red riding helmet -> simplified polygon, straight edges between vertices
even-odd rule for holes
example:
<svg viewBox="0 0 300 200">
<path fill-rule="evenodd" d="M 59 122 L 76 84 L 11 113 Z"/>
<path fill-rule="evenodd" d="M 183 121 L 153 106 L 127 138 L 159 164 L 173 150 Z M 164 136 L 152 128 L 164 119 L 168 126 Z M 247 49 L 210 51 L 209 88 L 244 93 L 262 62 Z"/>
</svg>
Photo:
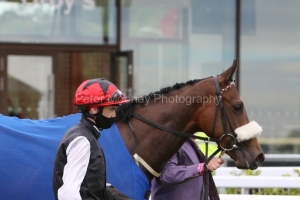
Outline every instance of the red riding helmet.
<svg viewBox="0 0 300 200">
<path fill-rule="evenodd" d="M 76 91 L 74 98 L 74 105 L 77 106 L 80 111 L 84 111 L 91 108 L 112 105 L 117 105 L 129 102 L 129 100 L 126 100 L 124 96 L 120 90 L 112 83 L 108 81 L 103 78 L 96 78 L 98 79 L 93 79 L 84 81 L 78 88 Z"/>
</svg>

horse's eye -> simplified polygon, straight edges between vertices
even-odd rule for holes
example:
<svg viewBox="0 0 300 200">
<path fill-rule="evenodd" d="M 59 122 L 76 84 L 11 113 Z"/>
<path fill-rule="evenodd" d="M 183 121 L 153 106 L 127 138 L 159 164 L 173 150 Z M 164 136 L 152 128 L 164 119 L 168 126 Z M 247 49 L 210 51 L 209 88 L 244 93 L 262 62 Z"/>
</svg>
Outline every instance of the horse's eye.
<svg viewBox="0 0 300 200">
<path fill-rule="evenodd" d="M 237 112 L 241 112 L 243 109 L 243 103 L 239 103 L 241 104 L 237 104 L 233 106 L 234 111 Z"/>
</svg>

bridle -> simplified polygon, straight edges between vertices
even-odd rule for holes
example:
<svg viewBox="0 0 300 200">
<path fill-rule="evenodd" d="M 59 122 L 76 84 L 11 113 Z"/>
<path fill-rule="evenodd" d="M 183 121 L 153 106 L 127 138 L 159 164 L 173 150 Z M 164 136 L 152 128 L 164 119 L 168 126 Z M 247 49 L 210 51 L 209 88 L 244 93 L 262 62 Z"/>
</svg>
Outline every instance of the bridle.
<svg viewBox="0 0 300 200">
<path fill-rule="evenodd" d="M 214 120 L 212 129 L 211 136 L 212 138 L 214 135 L 216 122 L 217 120 L 219 107 L 221 110 L 221 117 L 223 130 L 223 134 L 220 138 L 218 144 L 218 148 L 208 159 L 208 161 L 212 159 L 219 151 L 223 151 L 221 152 L 223 153 L 227 151 L 230 151 L 237 147 L 236 145 L 236 141 L 237 135 L 234 130 L 226 113 L 225 110 L 222 98 L 222 94 L 230 88 L 234 82 L 235 81 L 230 81 L 232 82 L 223 89 L 221 91 L 220 88 L 218 80 L 218 76 L 215 76 L 214 79 L 216 89 L 216 93 L 218 101 L 218 103 L 215 110 Z M 221 144 L 222 139 L 226 137 L 227 136 L 231 137 L 224 148 Z M 226 148 L 228 144 L 232 143 L 233 142 L 235 143 L 230 147 L 232 148 Z M 226 122 L 227 122 L 231 132 L 231 135 L 227 130 L 227 126 Z M 206 158 L 207 156 L 207 150 L 206 152 Z M 207 143 L 206 141 L 206 145 L 207 147 Z"/>
<path fill-rule="evenodd" d="M 217 105 L 215 110 L 214 119 L 211 135 L 211 137 L 203 137 L 186 133 L 168 128 L 150 120 L 145 118 L 140 115 L 136 113 L 132 113 L 132 116 L 141 121 L 147 124 L 163 131 L 171 133 L 183 137 L 199 139 L 204 141 L 206 145 L 205 161 L 205 172 L 207 172 L 207 165 L 210 160 L 218 153 L 222 150 L 222 154 L 227 151 L 230 151 L 236 149 L 240 149 L 236 144 L 237 135 L 234 130 L 226 113 L 222 99 L 222 94 L 226 91 L 233 85 L 234 81 L 231 81 L 225 88 L 221 90 L 219 85 L 218 76 L 213 76 L 214 80 L 216 89 L 216 93 L 218 101 Z M 219 109 L 221 109 L 221 116 L 223 128 L 223 135 L 219 139 L 213 138 Z M 218 149 L 208 158 L 208 144 L 210 141 L 218 143 Z M 205 199 L 208 199 L 208 188 L 209 184 L 208 176 L 206 176 L 205 195 Z M 159 173 L 156 172 L 149 166 L 147 166 L 146 169 L 155 176 L 159 176 Z M 229 136 L 230 137 L 225 146 L 222 146 L 221 142 L 224 138 Z M 132 125 L 128 122 L 131 129 L 135 136 L 135 134 Z M 230 129 L 231 134 L 227 130 L 227 122 Z M 227 148 L 228 144 L 232 144 L 231 148 Z M 143 162 L 142 164 L 146 162 L 140 158 Z M 150 172 L 154 171 L 154 173 Z"/>
</svg>

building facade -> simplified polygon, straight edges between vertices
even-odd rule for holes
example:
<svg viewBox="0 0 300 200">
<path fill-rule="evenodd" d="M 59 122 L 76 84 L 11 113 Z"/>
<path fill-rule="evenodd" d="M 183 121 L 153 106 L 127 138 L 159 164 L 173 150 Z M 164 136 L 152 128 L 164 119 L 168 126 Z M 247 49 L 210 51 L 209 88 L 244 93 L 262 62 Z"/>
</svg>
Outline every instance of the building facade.
<svg viewBox="0 0 300 200">
<path fill-rule="evenodd" d="M 72 103 L 72 99 L 77 86 L 85 79 L 103 77 L 115 82 L 127 96 L 138 97 L 158 90 L 162 87 L 171 86 L 178 82 L 185 82 L 191 79 L 203 78 L 218 74 L 229 67 L 234 59 L 238 58 L 240 64 L 236 78 L 238 87 L 250 120 L 255 120 L 264 127 L 261 140 L 266 152 L 276 153 L 293 152 L 300 152 L 298 148 L 300 133 L 300 12 L 300 0 L 216 0 L 212 1 L 200 0 L 81 0 L 1 0 L 0 5 L 0 112 L 6 115 L 15 115 L 26 118 L 39 119 L 66 115 L 77 112 Z"/>
</svg>

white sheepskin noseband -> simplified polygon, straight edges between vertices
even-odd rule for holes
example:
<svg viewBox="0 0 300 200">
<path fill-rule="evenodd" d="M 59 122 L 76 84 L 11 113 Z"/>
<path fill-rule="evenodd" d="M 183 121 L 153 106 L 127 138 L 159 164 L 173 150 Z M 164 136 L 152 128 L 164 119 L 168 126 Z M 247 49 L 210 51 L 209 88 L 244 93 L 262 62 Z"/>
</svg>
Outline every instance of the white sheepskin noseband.
<svg viewBox="0 0 300 200">
<path fill-rule="evenodd" d="M 262 131 L 262 127 L 257 123 L 255 121 L 251 121 L 251 122 L 236 129 L 235 132 L 237 134 L 237 138 L 236 138 L 238 142 L 240 142 L 245 141 L 250 139 L 255 138 L 260 135 Z"/>
</svg>

